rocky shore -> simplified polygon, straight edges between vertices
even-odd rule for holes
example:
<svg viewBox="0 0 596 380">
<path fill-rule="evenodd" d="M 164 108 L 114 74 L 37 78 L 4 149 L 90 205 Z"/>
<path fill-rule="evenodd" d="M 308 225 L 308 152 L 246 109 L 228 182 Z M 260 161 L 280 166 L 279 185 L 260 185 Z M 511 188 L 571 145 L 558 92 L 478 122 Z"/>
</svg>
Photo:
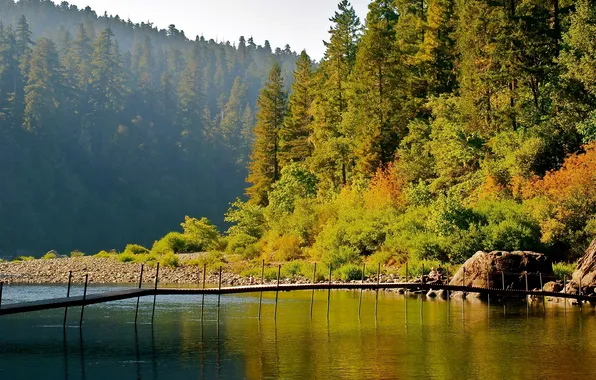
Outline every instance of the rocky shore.
<svg viewBox="0 0 596 380">
<path fill-rule="evenodd" d="M 99 284 L 131 284 L 138 283 L 141 265 L 137 263 L 125 263 L 109 258 L 85 257 L 77 257 L 75 258 L 59 258 L 47 260 L 36 260 L 17 262 L 0 262 L 0 281 L 17 284 L 64 284 L 68 282 L 69 271 L 73 272 L 72 283 L 82 283 L 86 274 L 89 274 L 89 282 Z M 159 283 L 163 285 L 201 285 L 203 280 L 202 268 L 189 265 L 182 265 L 176 268 L 160 266 Z M 231 272 L 222 272 L 222 285 L 231 286 L 250 285 L 250 279 Z M 154 283 L 156 268 L 145 265 L 143 283 Z M 207 284 L 217 284 L 219 280 L 219 273 L 215 271 L 207 274 L 206 280 Z M 295 278 L 282 278 L 280 283 L 310 283 L 309 279 Z M 393 275 L 381 276 L 381 282 L 398 282 L 399 278 Z M 364 282 L 376 282 L 377 278 L 371 279 Z M 265 281 L 265 283 L 276 283 L 276 280 Z M 261 279 L 255 279 L 255 283 L 259 283 Z"/>
</svg>

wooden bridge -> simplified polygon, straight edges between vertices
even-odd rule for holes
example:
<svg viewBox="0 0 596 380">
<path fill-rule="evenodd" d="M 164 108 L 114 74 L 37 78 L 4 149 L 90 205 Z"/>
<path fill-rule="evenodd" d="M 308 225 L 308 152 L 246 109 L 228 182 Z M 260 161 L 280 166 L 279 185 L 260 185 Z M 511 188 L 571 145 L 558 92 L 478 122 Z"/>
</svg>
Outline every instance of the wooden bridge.
<svg viewBox="0 0 596 380">
<path fill-rule="evenodd" d="M 2 286 L 0 282 L 0 315 L 6 315 L 65 308 L 65 322 L 68 308 L 82 306 L 81 317 L 82 324 L 84 307 L 90 305 L 128 299 L 137 298 L 137 316 L 140 297 L 154 296 L 153 314 L 155 310 L 155 300 L 158 295 L 219 295 L 250 293 L 261 293 L 261 301 L 263 292 L 276 292 L 276 311 L 277 309 L 277 293 L 282 292 L 301 290 L 328 290 L 330 296 L 330 290 L 367 290 L 402 289 L 406 291 L 415 291 L 444 290 L 449 294 L 454 292 L 475 293 L 489 296 L 520 298 L 531 296 L 542 297 L 551 297 L 575 300 L 579 302 L 596 302 L 596 296 L 535 290 L 506 289 L 504 279 L 502 288 L 482 288 L 469 286 L 453 285 L 438 282 L 428 283 L 414 282 L 382 283 L 377 276 L 377 282 L 334 282 L 330 280 L 326 282 L 297 284 L 281 284 L 278 271 L 277 284 L 221 287 L 221 267 L 219 278 L 219 286 L 215 288 L 206 288 L 205 277 L 206 270 L 203 271 L 203 288 L 158 288 L 159 268 L 158 264 L 155 279 L 155 285 L 151 288 L 142 288 L 143 267 L 142 266 L 138 288 L 133 289 L 93 294 L 87 294 L 88 275 L 86 275 L 84 292 L 82 296 L 70 296 L 72 273 L 70 273 L 67 293 L 67 297 L 35 301 L 31 302 L 2 305 Z"/>
</svg>

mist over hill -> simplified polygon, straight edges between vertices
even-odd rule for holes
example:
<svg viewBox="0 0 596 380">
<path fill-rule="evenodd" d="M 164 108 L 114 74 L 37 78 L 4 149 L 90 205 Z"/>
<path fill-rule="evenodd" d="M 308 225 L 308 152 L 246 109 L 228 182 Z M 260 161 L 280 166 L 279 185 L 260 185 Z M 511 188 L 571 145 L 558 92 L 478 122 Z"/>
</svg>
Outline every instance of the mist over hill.
<svg viewBox="0 0 596 380">
<path fill-rule="evenodd" d="M 247 172 L 246 167 L 253 140 L 257 96 L 274 62 L 278 62 L 289 86 L 297 55 L 289 48 L 273 50 L 267 41 L 263 46 L 243 37 L 234 43 L 189 37 L 172 25 L 166 30 L 159 30 L 149 23 L 137 23 L 114 16 L 99 16 L 90 8 L 81 9 L 63 2 L 0 0 L 0 176 L 2 183 L 0 202 L 0 252 L 9 253 L 20 249 L 39 254 L 49 249 L 94 251 L 108 247 L 120 248 L 127 242 L 136 241 L 148 244 L 166 232 L 176 228 L 185 215 L 207 216 L 220 225 L 230 202 L 243 194 Z"/>
</svg>

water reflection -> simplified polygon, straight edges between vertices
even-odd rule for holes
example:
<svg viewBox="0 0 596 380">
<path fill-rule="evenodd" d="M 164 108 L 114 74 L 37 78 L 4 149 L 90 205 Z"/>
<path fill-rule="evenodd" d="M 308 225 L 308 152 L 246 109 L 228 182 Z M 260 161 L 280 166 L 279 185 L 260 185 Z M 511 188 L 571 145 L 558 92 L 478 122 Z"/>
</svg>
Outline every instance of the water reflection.
<svg viewBox="0 0 596 380">
<path fill-rule="evenodd" d="M 536 377 L 538 367 L 542 378 L 591 376 L 596 367 L 591 358 L 596 357 L 596 321 L 593 308 L 585 306 L 582 314 L 580 309 L 548 304 L 507 301 L 506 305 L 491 299 L 491 305 L 470 300 L 422 300 L 419 296 L 364 292 L 360 304 L 360 292 L 333 292 L 328 303 L 328 293 L 316 291 L 310 318 L 311 291 L 280 293 L 276 319 L 274 294 L 264 294 L 260 322 L 259 317 L 259 294 L 220 297 L 221 309 L 217 310 L 217 296 L 177 297 L 160 296 L 157 300 L 154 325 L 150 324 L 153 306 L 151 297 L 141 300 L 139 312 L 139 325 L 133 324 L 136 300 L 124 301 L 90 307 L 85 311 L 85 329 L 62 327 L 63 310 L 19 316 L 7 316 L 0 319 L 0 379 L 57 378 L 129 378 L 146 379 L 199 377 L 203 379 L 320 378 L 484 378 L 488 379 Z"/>
</svg>

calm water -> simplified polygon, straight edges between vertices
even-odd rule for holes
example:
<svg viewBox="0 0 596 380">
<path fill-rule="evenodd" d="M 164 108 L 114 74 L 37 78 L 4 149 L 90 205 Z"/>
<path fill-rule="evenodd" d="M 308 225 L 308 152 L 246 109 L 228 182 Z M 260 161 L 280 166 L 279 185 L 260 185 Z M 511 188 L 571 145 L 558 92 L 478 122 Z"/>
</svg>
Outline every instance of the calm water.
<svg viewBox="0 0 596 380">
<path fill-rule="evenodd" d="M 591 307 L 569 308 L 565 317 L 563 307 L 547 306 L 545 318 L 541 306 L 527 311 L 525 304 L 504 306 L 469 302 L 453 301 L 422 301 L 418 298 L 380 293 L 377 312 L 375 314 L 375 293 L 364 292 L 361 320 L 357 316 L 359 292 L 332 291 L 330 319 L 327 323 L 327 292 L 316 292 L 313 319 L 309 318 L 311 291 L 280 293 L 277 322 L 274 322 L 274 294 L 265 294 L 261 322 L 257 320 L 259 295 L 222 296 L 218 319 L 217 297 L 206 296 L 203 319 L 201 319 L 201 296 L 177 297 L 158 296 L 155 325 L 150 327 L 152 297 L 142 299 L 138 330 L 133 325 L 136 299 L 86 307 L 83 331 L 78 328 L 80 307 L 69 310 L 69 326 L 64 333 L 62 326 L 63 310 L 0 317 L 0 379 L 196 379 L 308 379 L 387 379 L 430 378 L 443 379 L 562 378 L 591 378 L 596 370 L 596 317 Z M 5 302 L 64 296 L 64 287 L 33 286 L 9 286 L 5 291 Z M 91 292 L 117 289 L 113 287 L 92 287 Z M 78 287 L 73 294 L 82 292 Z"/>
</svg>

